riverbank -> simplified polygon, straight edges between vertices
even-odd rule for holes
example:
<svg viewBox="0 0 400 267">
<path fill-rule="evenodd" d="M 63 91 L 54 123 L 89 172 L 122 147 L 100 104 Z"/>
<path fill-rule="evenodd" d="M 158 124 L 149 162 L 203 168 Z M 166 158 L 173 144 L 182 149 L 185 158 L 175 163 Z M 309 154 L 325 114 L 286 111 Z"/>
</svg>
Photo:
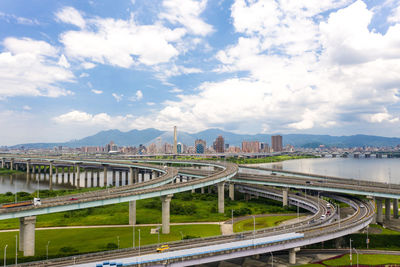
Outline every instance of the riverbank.
<svg viewBox="0 0 400 267">
<path fill-rule="evenodd" d="M 2 168 L 0 168 L 0 175 L 5 175 L 18 174 L 22 174 L 25 172 L 21 171 L 13 170 Z"/>
</svg>

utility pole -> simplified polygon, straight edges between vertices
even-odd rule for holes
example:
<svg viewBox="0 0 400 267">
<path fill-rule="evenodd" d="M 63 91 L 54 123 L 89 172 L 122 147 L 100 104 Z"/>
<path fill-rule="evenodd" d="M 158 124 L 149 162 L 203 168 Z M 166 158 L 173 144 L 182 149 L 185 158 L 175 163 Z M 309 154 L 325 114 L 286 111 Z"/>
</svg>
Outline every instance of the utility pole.
<svg viewBox="0 0 400 267">
<path fill-rule="evenodd" d="M 351 238 L 350 241 L 350 267 L 352 264 L 352 249 L 351 244 L 353 240 Z"/>
</svg>

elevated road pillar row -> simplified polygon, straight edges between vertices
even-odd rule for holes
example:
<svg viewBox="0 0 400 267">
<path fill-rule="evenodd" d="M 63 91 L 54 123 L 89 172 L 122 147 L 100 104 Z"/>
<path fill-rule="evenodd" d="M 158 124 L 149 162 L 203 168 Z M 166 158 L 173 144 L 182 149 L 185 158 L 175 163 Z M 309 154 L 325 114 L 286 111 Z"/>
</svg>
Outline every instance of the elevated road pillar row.
<svg viewBox="0 0 400 267">
<path fill-rule="evenodd" d="M 1 168 L 3 168 L 4 170 L 5 166 L 5 158 L 2 158 L 2 161 Z"/>
<path fill-rule="evenodd" d="M 224 182 L 221 182 L 217 184 L 218 190 L 218 212 L 220 213 L 224 213 Z"/>
<path fill-rule="evenodd" d="M 29 216 L 31 217 L 26 217 L 20 218 L 20 251 L 24 251 L 24 256 L 34 256 L 35 254 L 35 232 L 36 216 Z M 21 247 L 22 244 L 22 249 Z"/>
<path fill-rule="evenodd" d="M 390 220 L 391 210 L 391 200 L 390 198 L 386 198 L 385 201 L 385 220 L 389 221 Z"/>
<path fill-rule="evenodd" d="M 380 198 L 376 198 L 377 213 L 376 214 L 376 222 L 379 223 L 383 223 L 383 214 L 382 203 L 382 199 Z"/>
<path fill-rule="evenodd" d="M 132 225 L 136 225 L 136 200 L 134 200 L 129 202 L 129 224 Z"/>
<path fill-rule="evenodd" d="M 234 198 L 234 183 L 230 183 L 229 186 L 229 197 L 233 202 Z"/>
<path fill-rule="evenodd" d="M 52 190 L 53 188 L 52 182 L 53 170 L 53 163 L 51 160 L 49 167 L 49 190 Z"/>
<path fill-rule="evenodd" d="M 289 250 L 289 263 L 292 264 L 296 264 L 296 252 L 300 251 L 300 248 L 293 248 Z"/>
<path fill-rule="evenodd" d="M 162 233 L 165 234 L 169 234 L 170 232 L 170 206 L 171 198 L 173 197 L 172 193 L 171 195 L 161 196 L 162 206 Z"/>
<path fill-rule="evenodd" d="M 288 188 L 284 188 L 283 190 L 282 197 L 282 203 L 283 207 L 287 207 L 288 205 L 288 190 L 289 192 Z"/>
<path fill-rule="evenodd" d="M 104 169 L 103 171 L 104 173 L 104 187 L 108 186 L 107 185 L 107 166 L 105 165 L 103 165 Z"/>
<path fill-rule="evenodd" d="M 398 199 L 393 199 L 393 216 L 396 220 L 397 219 L 399 218 L 398 205 Z"/>
</svg>

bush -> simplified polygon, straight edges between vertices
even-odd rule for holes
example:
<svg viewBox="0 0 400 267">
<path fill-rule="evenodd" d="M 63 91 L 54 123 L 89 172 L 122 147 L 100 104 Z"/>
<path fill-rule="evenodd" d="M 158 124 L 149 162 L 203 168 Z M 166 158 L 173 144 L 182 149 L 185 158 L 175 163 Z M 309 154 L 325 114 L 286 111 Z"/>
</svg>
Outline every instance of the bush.
<svg viewBox="0 0 400 267">
<path fill-rule="evenodd" d="M 185 240 L 186 239 L 191 239 L 200 238 L 200 236 L 196 236 L 186 235 L 182 238 Z"/>
<path fill-rule="evenodd" d="M 187 205 L 179 204 L 181 203 L 171 202 L 171 208 L 170 206 L 171 212 L 171 214 L 178 215 L 194 215 L 197 209 L 196 205 L 192 203 Z"/>
<path fill-rule="evenodd" d="M 13 196 L 13 193 L 11 192 L 7 192 L 6 191 L 5 196 Z"/>
<path fill-rule="evenodd" d="M 118 245 L 114 243 L 108 243 L 106 247 L 109 251 L 110 250 L 117 249 L 118 247 Z"/>
<path fill-rule="evenodd" d="M 61 247 L 59 251 L 61 255 L 62 254 L 68 254 L 77 253 L 79 250 L 73 247 L 65 246 L 67 247 Z"/>
<path fill-rule="evenodd" d="M 143 206 L 145 207 L 143 208 L 152 209 L 161 209 L 161 201 L 157 199 L 154 199 L 148 202 L 145 202 Z"/>
</svg>

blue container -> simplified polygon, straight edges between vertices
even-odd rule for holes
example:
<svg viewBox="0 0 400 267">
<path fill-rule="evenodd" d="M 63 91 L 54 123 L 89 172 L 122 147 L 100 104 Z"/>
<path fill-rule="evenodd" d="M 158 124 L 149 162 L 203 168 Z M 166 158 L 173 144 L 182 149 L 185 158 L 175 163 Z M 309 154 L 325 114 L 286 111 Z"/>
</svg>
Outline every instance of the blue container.
<svg viewBox="0 0 400 267">
<path fill-rule="evenodd" d="M 109 261 L 105 261 L 104 263 L 103 261 L 103 265 L 109 265 Z"/>
<path fill-rule="evenodd" d="M 103 267 L 103 264 L 96 264 L 96 267 Z"/>
</svg>

